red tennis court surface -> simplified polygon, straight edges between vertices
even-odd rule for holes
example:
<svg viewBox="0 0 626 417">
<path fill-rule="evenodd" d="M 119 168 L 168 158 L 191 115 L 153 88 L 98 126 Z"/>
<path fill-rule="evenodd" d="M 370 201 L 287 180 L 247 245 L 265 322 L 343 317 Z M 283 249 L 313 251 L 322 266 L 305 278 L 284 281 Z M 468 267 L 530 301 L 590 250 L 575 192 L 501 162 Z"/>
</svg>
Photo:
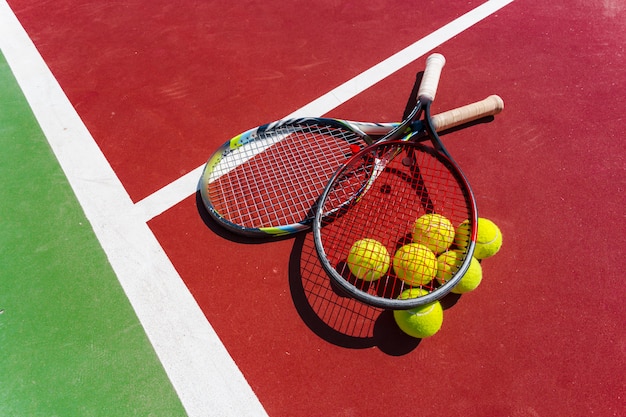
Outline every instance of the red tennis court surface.
<svg viewBox="0 0 626 417">
<path fill-rule="evenodd" d="M 335 294 L 317 262 L 310 233 L 276 241 L 250 241 L 223 231 L 209 219 L 196 193 L 150 221 L 149 226 L 270 416 L 591 416 L 625 416 L 626 324 L 624 269 L 625 174 L 626 4 L 621 0 L 516 0 L 434 49 L 447 57 L 434 108 L 436 113 L 499 93 L 506 108 L 495 120 L 446 135 L 444 141 L 463 168 L 477 195 L 479 214 L 495 221 L 505 234 L 500 254 L 483 262 L 484 280 L 478 290 L 461 297 L 446 297 L 444 326 L 436 336 L 421 341 L 404 336 L 394 326 L 392 313 L 371 308 Z M 477 1 L 431 1 L 410 5 L 403 1 L 282 1 L 256 2 L 135 0 L 123 2 L 85 2 L 58 0 L 46 6 L 22 0 L 8 1 L 134 201 L 138 201 L 201 165 L 219 145 L 244 130 L 285 116 L 481 4 Z M 370 121 L 397 121 L 402 115 L 418 71 L 424 67 L 423 56 L 326 114 L 334 117 Z"/>
</svg>

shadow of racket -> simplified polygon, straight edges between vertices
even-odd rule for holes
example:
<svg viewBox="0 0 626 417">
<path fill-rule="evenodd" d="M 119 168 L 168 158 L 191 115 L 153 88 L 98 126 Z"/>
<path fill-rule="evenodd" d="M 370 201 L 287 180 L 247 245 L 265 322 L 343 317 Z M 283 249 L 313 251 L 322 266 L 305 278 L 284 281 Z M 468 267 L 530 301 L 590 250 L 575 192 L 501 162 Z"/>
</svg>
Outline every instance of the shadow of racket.
<svg viewBox="0 0 626 417">
<path fill-rule="evenodd" d="M 354 349 L 362 349 L 376 347 L 388 355 L 399 356 L 409 353 L 417 347 L 421 340 L 407 336 L 395 324 L 392 312 L 369 306 L 343 294 L 332 282 L 321 266 L 316 252 L 312 233 L 297 235 L 290 257 L 289 274 L 290 292 L 297 311 L 304 323 L 318 336 L 328 342 L 338 346 Z"/>
</svg>

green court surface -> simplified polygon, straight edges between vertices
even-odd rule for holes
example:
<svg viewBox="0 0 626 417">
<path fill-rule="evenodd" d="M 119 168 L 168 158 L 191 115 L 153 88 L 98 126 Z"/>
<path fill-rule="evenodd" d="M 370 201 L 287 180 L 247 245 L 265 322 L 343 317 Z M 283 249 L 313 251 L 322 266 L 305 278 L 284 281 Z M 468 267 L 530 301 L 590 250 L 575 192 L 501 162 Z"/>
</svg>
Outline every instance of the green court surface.
<svg viewBox="0 0 626 417">
<path fill-rule="evenodd" d="M 0 376 L 0 416 L 178 416 L 186 414 L 120 285 L 86 218 L 5 60 L 0 53 L 0 175 L 3 179 L 0 188 Z"/>
</svg>

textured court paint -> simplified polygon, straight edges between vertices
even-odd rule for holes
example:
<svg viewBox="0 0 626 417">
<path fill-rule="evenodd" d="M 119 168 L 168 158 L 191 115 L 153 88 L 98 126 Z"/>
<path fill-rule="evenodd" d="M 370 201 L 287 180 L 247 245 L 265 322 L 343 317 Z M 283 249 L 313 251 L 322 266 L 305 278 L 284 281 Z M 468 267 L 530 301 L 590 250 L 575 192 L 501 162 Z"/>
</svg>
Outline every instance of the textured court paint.
<svg viewBox="0 0 626 417">
<path fill-rule="evenodd" d="M 423 415 L 494 416 L 626 415 L 623 398 L 624 339 L 623 278 L 623 238 L 617 225 L 623 224 L 623 146 L 612 147 L 610 152 L 597 152 L 597 143 L 623 144 L 615 139 L 624 137 L 623 111 L 615 95 L 626 86 L 619 70 L 626 67 L 623 52 L 624 39 L 623 14 L 611 20 L 587 0 L 547 2 L 521 1 L 448 43 L 442 52 L 450 58 L 436 103 L 443 109 L 495 92 L 504 96 L 508 109 L 492 123 L 466 130 L 476 140 L 465 140 L 461 132 L 448 142 L 481 197 L 480 211 L 501 225 L 507 239 L 501 253 L 485 265 L 485 279 L 480 291 L 465 296 L 446 312 L 446 323 L 438 337 L 416 344 L 399 344 L 384 331 L 394 321 L 387 316 L 373 324 L 374 340 L 350 337 L 352 311 L 332 303 L 320 320 L 306 307 L 306 290 L 295 287 L 293 301 L 286 281 L 295 282 L 286 270 L 291 241 L 266 245 L 242 245 L 220 239 L 200 221 L 195 200 L 187 199 L 151 222 L 160 227 L 157 235 L 183 277 L 194 286 L 215 327 L 272 415 L 373 415 L 415 415 L 415 398 L 407 387 L 428 380 L 432 389 L 420 404 Z M 404 96 L 405 90 L 393 81 L 411 80 L 413 73 L 407 70 L 343 106 L 337 115 L 359 114 L 382 97 Z M 47 35 L 65 30 L 65 42 L 77 33 L 40 15 L 39 19 L 47 30 L 33 32 L 42 48 L 55 42 Z M 250 303 L 241 308 L 220 289 L 238 289 L 253 276 L 256 285 L 242 293 Z M 371 32 L 386 42 L 398 34 L 386 25 L 371 25 Z M 106 32 L 98 42 L 81 44 L 83 50 L 106 51 Z M 86 74 L 92 62 L 75 57 L 70 66 Z M 115 84 L 101 85 L 98 91 L 111 90 L 120 98 L 125 91 Z M 45 9 L 25 0 L 26 17 Z M 316 259 L 315 248 L 305 243 L 303 259 Z M 404 102 L 378 104 L 399 114 Z M 234 38 L 234 46 L 251 44 L 251 37 Z M 67 50 L 67 44 L 57 38 L 55 51 Z M 137 29 L 146 20 L 144 13 L 136 15 Z M 161 25 L 158 32 L 175 33 L 170 25 Z M 296 303 L 305 307 L 301 318 L 293 308 Z M 446 2 L 446 9 L 454 12 L 454 4 L 468 1 Z M 572 110 L 585 108 L 584 121 Z M 367 323 L 373 323 L 372 316 L 359 314 Z M 109 3 L 117 14 L 120 4 Z M 324 329 L 326 317 L 333 328 Z M 591 181 L 583 172 L 595 173 Z M 97 106 L 95 114 L 107 109 Z"/>
<path fill-rule="evenodd" d="M 4 179 L 0 190 L 0 373 L 0 416 L 181 416 L 185 413 L 161 365 L 120 286 L 87 220 L 12 75 L 4 57 L 0 56 L 0 175 Z"/>
</svg>

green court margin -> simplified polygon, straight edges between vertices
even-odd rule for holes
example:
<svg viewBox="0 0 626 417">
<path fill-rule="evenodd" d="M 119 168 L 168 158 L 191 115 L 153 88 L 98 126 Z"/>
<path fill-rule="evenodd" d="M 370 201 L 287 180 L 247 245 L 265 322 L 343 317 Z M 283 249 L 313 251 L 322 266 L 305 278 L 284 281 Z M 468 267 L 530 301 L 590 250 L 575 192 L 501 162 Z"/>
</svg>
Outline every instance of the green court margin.
<svg viewBox="0 0 626 417">
<path fill-rule="evenodd" d="M 0 416 L 185 416 L 185 412 L 151 345 L 146 336 L 68 182 L 2 54 L 0 53 L 0 219 L 0 399 Z"/>
</svg>

